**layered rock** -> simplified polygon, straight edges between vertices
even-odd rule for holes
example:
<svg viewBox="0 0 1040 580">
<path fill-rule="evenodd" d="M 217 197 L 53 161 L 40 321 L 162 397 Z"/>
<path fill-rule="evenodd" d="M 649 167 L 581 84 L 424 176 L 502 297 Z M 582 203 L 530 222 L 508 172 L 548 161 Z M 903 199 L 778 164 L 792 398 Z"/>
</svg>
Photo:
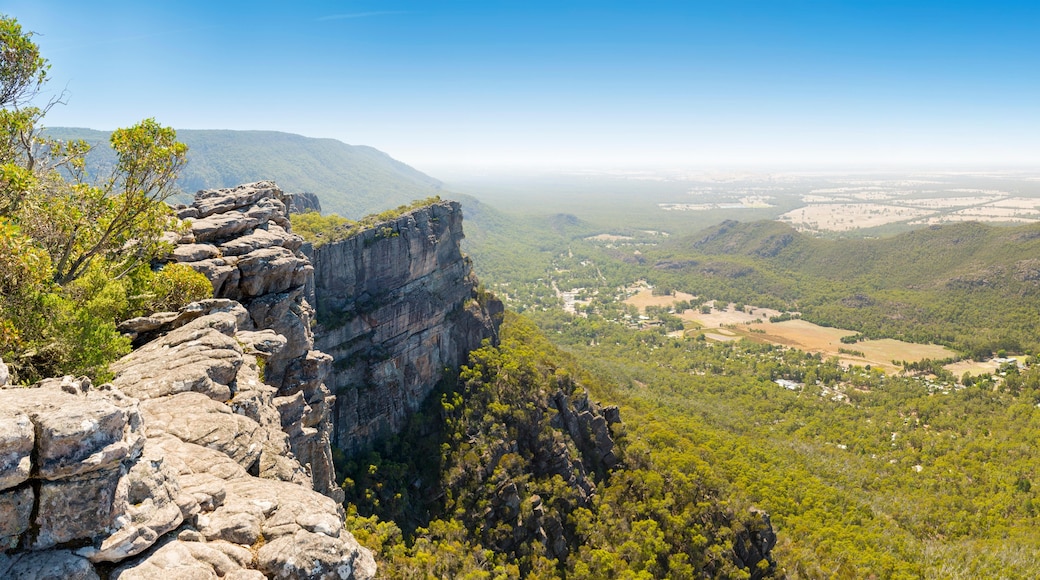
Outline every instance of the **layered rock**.
<svg viewBox="0 0 1040 580">
<path fill-rule="evenodd" d="M 288 194 L 288 208 L 290 213 L 322 212 L 320 201 L 316 194 L 306 192 L 298 193 Z"/>
<path fill-rule="evenodd" d="M 447 369 L 456 369 L 484 339 L 495 339 L 502 303 L 479 290 L 469 262 L 458 248 L 463 236 L 460 204 L 444 201 L 420 208 L 365 230 L 345 240 L 314 248 L 304 247 L 314 266 L 313 298 L 319 315 L 315 346 L 335 359 L 332 372 L 326 381 L 336 395 L 333 444 L 350 455 L 370 445 L 377 437 L 398 431 L 409 414 L 417 410 Z"/>
<path fill-rule="evenodd" d="M 0 578 L 99 578 L 99 571 L 109 578 L 371 578 L 376 570 L 373 558 L 343 527 L 343 510 L 338 502 L 311 489 L 310 476 L 293 455 L 274 400 L 276 389 L 262 382 L 258 361 L 275 356 L 286 344 L 271 332 L 253 330 L 249 311 L 231 300 L 210 300 L 191 305 L 177 316 L 162 316 L 168 326 L 148 330 L 163 333 L 113 365 L 114 382 L 94 388 L 88 379 L 51 379 L 28 388 L 0 389 L 0 485 Z"/>
<path fill-rule="evenodd" d="M 342 501 L 342 492 L 336 483 L 330 444 L 332 430 L 331 411 L 334 399 L 323 383 L 331 365 L 331 358 L 315 349 L 311 327 L 313 309 L 305 297 L 306 290 L 313 286 L 313 267 L 301 250 L 303 239 L 292 233 L 288 218 L 287 197 L 273 182 L 259 182 L 231 188 L 199 191 L 192 205 L 177 207 L 178 216 L 190 221 L 190 230 L 179 239 L 171 258 L 189 265 L 211 279 L 216 297 L 237 301 L 245 308 L 245 317 L 238 320 L 240 330 L 269 330 L 273 335 L 262 341 L 252 341 L 258 352 L 269 350 L 264 356 L 263 382 L 276 388 L 270 396 L 279 411 L 271 421 L 282 426 L 288 435 L 291 450 L 310 475 L 314 488 L 338 501 Z"/>
</svg>

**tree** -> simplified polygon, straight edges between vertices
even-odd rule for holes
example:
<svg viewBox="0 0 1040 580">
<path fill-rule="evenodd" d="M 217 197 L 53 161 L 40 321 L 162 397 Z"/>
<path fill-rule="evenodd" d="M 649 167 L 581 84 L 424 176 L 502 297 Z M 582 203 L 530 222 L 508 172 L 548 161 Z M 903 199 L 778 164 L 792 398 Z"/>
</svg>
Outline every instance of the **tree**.
<svg viewBox="0 0 1040 580">
<path fill-rule="evenodd" d="M 15 19 L 0 14 L 0 241 L 2 276 L 0 283 L 0 353 L 19 381 L 28 382 L 54 374 L 75 373 L 104 378 L 108 363 L 129 350 L 129 342 L 117 332 L 115 322 L 150 306 L 175 309 L 185 302 L 211 294 L 211 286 L 201 274 L 172 270 L 164 275 L 151 272 L 150 263 L 168 250 L 162 234 L 177 227 L 165 200 L 174 193 L 174 180 L 186 161 L 186 146 L 176 141 L 176 132 L 150 119 L 112 133 L 111 144 L 118 159 L 107 175 L 89 176 L 84 159 L 90 148 L 82 141 L 63 142 L 43 137 L 41 123 L 48 110 L 62 101 L 57 97 L 41 108 L 31 105 L 47 79 L 48 65 L 29 33 L 23 31 Z M 184 290 L 172 298 L 148 286 L 161 283 Z"/>
<path fill-rule="evenodd" d="M 54 262 L 54 280 L 61 285 L 81 277 L 97 258 L 104 258 L 109 265 L 109 270 L 117 279 L 162 252 L 161 235 L 172 228 L 170 208 L 163 202 L 174 193 L 174 180 L 186 161 L 187 145 L 177 142 L 175 130 L 160 125 L 153 119 L 147 119 L 129 128 L 112 132 L 110 142 L 117 155 L 117 163 L 111 174 L 98 184 L 76 182 L 44 192 L 42 201 L 49 210 L 43 213 L 64 218 L 59 222 L 32 230 L 47 248 Z"/>
<path fill-rule="evenodd" d="M 162 252 L 161 234 L 170 228 L 168 207 L 163 202 L 174 193 L 174 180 L 186 161 L 187 146 L 176 141 L 175 131 L 149 118 L 131 127 L 113 132 L 110 141 L 118 160 L 108 176 L 93 180 L 86 174 L 84 159 L 90 147 L 82 141 L 61 142 L 41 136 L 43 115 L 58 101 L 52 101 L 42 109 L 29 106 L 46 80 L 49 66 L 28 34 L 12 18 L 0 17 L 0 107 L 0 188 L 0 216 L 12 219 L 51 256 L 54 282 L 64 285 L 84 275 L 99 258 L 108 263 L 109 273 L 117 278 Z"/>
</svg>

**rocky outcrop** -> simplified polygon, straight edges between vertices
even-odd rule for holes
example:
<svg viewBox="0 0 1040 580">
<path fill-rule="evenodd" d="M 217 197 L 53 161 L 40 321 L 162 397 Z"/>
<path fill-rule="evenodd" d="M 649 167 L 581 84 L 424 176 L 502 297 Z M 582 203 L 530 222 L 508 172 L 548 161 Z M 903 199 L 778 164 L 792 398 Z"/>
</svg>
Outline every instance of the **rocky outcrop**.
<svg viewBox="0 0 1040 580">
<path fill-rule="evenodd" d="M 263 383 L 276 389 L 261 396 L 271 398 L 276 411 L 269 420 L 281 426 L 289 438 L 289 447 L 309 475 L 315 489 L 338 501 L 342 501 L 342 492 L 336 483 L 331 451 L 333 397 L 323 382 L 333 359 L 315 349 L 311 328 L 313 309 L 305 296 L 306 289 L 313 287 L 313 266 L 300 250 L 304 240 L 291 232 L 285 195 L 273 182 L 258 182 L 227 189 L 204 190 L 197 193 L 193 204 L 176 208 L 179 217 L 190 221 L 190 230 L 178 240 L 172 259 L 189 265 L 211 279 L 216 297 L 236 301 L 245 309 L 237 318 L 241 331 L 252 332 L 260 328 L 271 333 L 261 340 L 250 338 L 252 346 L 264 358 Z M 194 340 L 214 340 L 221 344 L 225 354 L 235 349 L 218 333 L 210 332 L 205 336 L 190 340 L 177 352 L 185 367 L 190 365 L 192 348 L 199 348 Z M 209 395 L 205 377 L 202 384 L 187 389 Z M 147 336 L 149 326 L 142 324 L 136 331 L 138 335 Z M 164 380 L 171 385 L 183 382 L 174 375 Z M 156 383 L 155 388 L 169 390 L 170 386 Z M 213 372 L 231 372 L 230 367 Z"/>
<path fill-rule="evenodd" d="M 322 212 L 320 201 L 317 195 L 312 193 L 303 192 L 299 193 L 288 194 L 288 209 L 290 213 Z"/>
<path fill-rule="evenodd" d="M 494 339 L 503 305 L 491 296 L 480 291 L 469 261 L 458 248 L 463 236 L 460 204 L 444 201 L 420 208 L 365 230 L 345 240 L 306 250 L 314 266 L 314 298 L 318 313 L 315 347 L 335 358 L 327 383 L 336 395 L 333 443 L 349 455 L 368 447 L 377 437 L 398 431 L 409 414 L 417 410 L 447 369 L 456 369 L 484 339 Z"/>
<path fill-rule="evenodd" d="M 210 300 L 190 305 L 178 316 L 161 316 L 176 328 L 150 328 L 164 333 L 111 366 L 116 375 L 112 383 L 95 387 L 85 378 L 50 379 L 28 388 L 0 389 L 0 543 L 6 553 L 0 557 L 0 577 L 99 578 L 99 570 L 109 578 L 371 578 L 376 570 L 373 558 L 343 527 L 343 511 L 338 502 L 311 489 L 311 477 L 293 454 L 274 400 L 276 389 L 262 382 L 260 361 L 275 356 L 286 344 L 271 332 L 254 330 L 248 310 L 231 300 Z"/>
<path fill-rule="evenodd" d="M 738 532 L 734 541 L 734 562 L 738 567 L 747 569 L 751 571 L 751 580 L 758 580 L 771 576 L 776 569 L 777 565 L 770 551 L 776 546 L 777 537 L 772 527 L 769 514 L 756 508 L 752 508 L 749 513 L 749 519 L 744 522 L 743 529 Z"/>
</svg>

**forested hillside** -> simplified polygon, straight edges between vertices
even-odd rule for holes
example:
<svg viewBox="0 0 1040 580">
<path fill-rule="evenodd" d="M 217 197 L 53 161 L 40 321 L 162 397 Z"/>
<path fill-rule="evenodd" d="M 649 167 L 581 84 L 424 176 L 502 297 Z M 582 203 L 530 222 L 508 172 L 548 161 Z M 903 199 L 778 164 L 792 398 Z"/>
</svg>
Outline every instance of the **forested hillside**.
<svg viewBox="0 0 1040 580">
<path fill-rule="evenodd" d="M 200 189 L 227 187 L 262 180 L 273 180 L 287 192 L 310 192 L 319 195 L 324 210 L 354 219 L 420 198 L 436 194 L 440 188 L 440 182 L 371 147 L 349 145 L 333 139 L 315 139 L 292 134 L 268 131 L 180 130 L 177 135 L 188 147 L 187 163 L 176 183 L 188 195 Z M 81 139 L 96 146 L 88 157 L 88 165 L 94 169 L 111 166 L 115 155 L 107 146 L 108 132 L 87 129 L 58 127 L 47 129 L 48 136 L 63 140 Z"/>
<path fill-rule="evenodd" d="M 705 455 L 682 432 L 663 433 L 645 410 L 602 408 L 588 396 L 619 398 L 615 385 L 587 372 L 573 357 L 556 349 L 529 320 L 510 314 L 503 326 L 501 346 L 476 350 L 456 381 L 449 376 L 404 432 L 341 466 L 349 509 L 348 526 L 362 543 L 377 549 L 386 577 L 551 578 L 762 578 L 774 572 L 768 553 L 776 539 L 764 514 L 730 494 Z"/>
<path fill-rule="evenodd" d="M 890 337 L 925 343 L 934 342 L 950 345 L 966 355 L 982 360 L 1001 350 L 1019 353 L 1040 350 L 1036 329 L 1040 327 L 1040 258 L 1040 226 L 997 227 L 974 222 L 929 227 L 882 239 L 827 240 L 811 238 L 777 222 L 725 223 L 671 243 L 648 255 L 647 278 L 667 286 L 710 298 L 801 312 L 803 317 L 819 324 L 855 330 L 868 337 Z"/>
<path fill-rule="evenodd" d="M 999 227 L 968 223 L 923 229 L 884 239 L 824 240 L 808 237 L 776 222 L 728 223 L 671 240 L 614 225 L 601 237 L 604 225 L 556 214 L 513 216 L 477 205 L 471 242 L 481 277 L 542 330 L 569 360 L 579 361 L 594 398 L 621 407 L 628 450 L 638 441 L 655 459 L 655 469 L 667 469 L 671 461 L 722 490 L 719 495 L 736 505 L 753 505 L 770 513 L 779 540 L 774 552 L 780 573 L 792 578 L 988 578 L 1037 576 L 1040 547 L 1032 533 L 1038 522 L 1036 479 L 1040 373 L 1035 365 L 1038 303 L 1034 270 L 1038 226 Z M 711 300 L 777 308 L 867 334 L 946 343 L 979 360 L 1018 353 L 992 373 L 954 376 L 933 361 L 893 374 L 790 348 L 745 340 L 717 343 L 689 323 L 683 336 L 668 336 L 679 310 Z M 681 290 L 695 295 L 684 307 L 648 309 L 645 322 L 625 303 L 623 287 L 640 278 L 648 279 L 662 298 Z M 564 312 L 565 292 L 580 301 L 575 314 Z"/>
</svg>

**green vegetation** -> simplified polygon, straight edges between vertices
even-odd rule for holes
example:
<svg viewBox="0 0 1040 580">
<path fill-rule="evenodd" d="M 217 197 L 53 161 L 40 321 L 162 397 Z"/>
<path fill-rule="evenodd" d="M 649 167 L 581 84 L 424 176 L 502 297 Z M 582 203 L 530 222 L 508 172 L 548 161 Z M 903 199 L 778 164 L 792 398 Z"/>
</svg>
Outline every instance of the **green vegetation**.
<svg viewBox="0 0 1040 580">
<path fill-rule="evenodd" d="M 205 277 L 175 265 L 153 273 L 149 263 L 169 249 L 161 234 L 177 227 L 164 200 L 174 194 L 173 181 L 185 161 L 186 147 L 177 141 L 175 132 L 150 119 L 110 134 L 114 163 L 102 174 L 92 177 L 86 170 L 86 157 L 91 149 L 85 142 L 52 140 L 43 136 L 40 122 L 56 100 L 40 108 L 32 104 L 47 78 L 47 61 L 41 57 L 30 33 L 25 33 L 14 19 L 0 16 L 0 47 L 5 57 L 0 62 L 0 266 L 5 271 L 0 287 L 0 355 L 11 368 L 17 382 L 31 382 L 50 375 L 75 374 L 105 379 L 108 363 L 129 351 L 129 341 L 116 331 L 115 322 L 155 307 L 172 308 L 213 291 Z"/>
<path fill-rule="evenodd" d="M 440 202 L 440 196 L 432 196 L 424 199 L 415 200 L 408 204 L 401 205 L 395 208 L 366 216 L 357 221 L 353 221 L 334 214 L 323 215 L 318 212 L 309 212 L 294 214 L 290 216 L 294 233 L 301 236 L 316 247 L 329 243 L 346 239 L 364 230 L 376 227 L 399 217 L 409 212 Z M 378 237 L 395 237 L 399 235 L 390 225 L 383 225 L 378 232 Z"/>
<path fill-rule="evenodd" d="M 647 269 L 646 278 L 656 284 L 666 284 L 697 295 L 800 312 L 805 319 L 821 325 L 856 330 L 867 338 L 892 338 L 951 346 L 972 358 L 986 359 L 999 349 L 1020 353 L 1040 350 L 1036 328 L 1040 327 L 1040 311 L 1034 306 L 1040 293 L 1039 226 L 996 227 L 973 223 L 929 227 L 888 238 L 864 240 L 825 240 L 809 238 L 773 221 L 744 224 L 729 222 L 669 244 L 647 258 L 657 265 L 670 264 L 675 267 Z"/>
<path fill-rule="evenodd" d="M 574 358 L 554 348 L 529 321 L 510 314 L 502 328 L 502 343 L 498 348 L 485 346 L 471 355 L 471 364 L 460 372 L 458 382 L 448 380 L 402 433 L 374 451 L 340 466 L 350 504 L 348 525 L 364 544 L 375 548 L 387 577 L 760 578 L 770 568 L 767 562 L 742 571 L 735 563 L 734 544 L 762 527 L 761 517 L 748 511 L 746 504 L 731 503 L 718 494 L 719 482 L 697 448 L 682 446 L 682 439 L 668 438 L 675 445 L 665 450 L 639 422 L 622 411 L 628 427 L 615 426 L 614 435 L 622 465 L 608 469 L 593 453 L 565 438 L 555 401 L 584 395 L 580 384 L 591 384 L 598 380 L 581 369 Z M 582 464 L 596 490 L 591 496 L 582 491 L 581 481 L 586 476 L 570 472 Z M 579 484 L 566 481 L 578 475 Z"/>
<path fill-rule="evenodd" d="M 625 286 L 644 278 L 656 287 L 694 294 L 683 306 L 698 307 L 710 300 L 781 310 L 774 322 L 799 318 L 858 331 L 845 344 L 869 338 L 893 337 L 948 344 L 982 359 L 994 353 L 1037 352 L 1036 226 L 995 227 L 960 223 L 870 241 L 810 239 L 779 223 L 725 224 L 693 235 L 665 240 L 629 231 L 625 242 L 588 240 L 605 227 L 571 216 L 508 215 L 466 199 L 468 246 L 481 279 L 513 308 L 535 323 L 557 350 L 547 357 L 604 403 L 622 406 L 624 466 L 599 482 L 598 498 L 637 465 L 636 457 L 649 457 L 656 473 L 680 471 L 741 514 L 751 505 L 769 512 L 780 540 L 774 552 L 780 572 L 791 578 L 954 578 L 1037 577 L 1040 545 L 1032 531 L 1040 523 L 1036 497 L 1037 429 L 1040 424 L 1040 367 L 1003 363 L 997 372 L 954 376 L 935 360 L 906 364 L 902 374 L 890 375 L 869 367 L 844 367 L 836 360 L 780 346 L 667 337 L 672 308 L 650 308 L 646 322 L 622 302 Z M 436 575 L 440 559 L 479 546 L 489 564 L 484 572 L 455 566 L 453 574 L 520 573 L 539 578 L 544 569 L 507 555 L 470 526 L 456 526 L 447 512 L 431 511 L 425 519 L 391 498 L 409 485 L 357 476 L 354 489 L 371 490 L 379 505 L 354 497 L 359 537 L 371 539 L 393 566 L 423 561 L 426 568 L 389 568 Z M 378 454 L 356 460 L 354 472 L 399 473 L 400 483 L 417 481 L 407 456 L 382 447 Z M 606 527 L 582 542 L 552 574 L 579 575 L 584 557 L 606 544 L 612 554 L 623 553 Z M 432 457 L 422 482 L 437 480 L 452 460 L 432 446 L 428 452 L 411 447 L 413 456 Z M 679 506 L 685 497 L 668 488 L 654 488 L 636 502 L 670 501 Z M 488 415 L 486 407 L 465 397 L 450 400 L 454 412 Z M 581 301 L 574 314 L 564 314 L 562 292 L 574 292 Z M 645 577 L 679 576 L 672 568 L 643 567 Z M 599 576 L 637 574 L 630 568 L 598 568 Z M 478 472 L 485 453 L 479 447 L 465 465 Z M 388 550 L 387 537 L 402 537 L 406 546 Z M 658 548 L 676 555 L 674 543 Z M 400 441 L 418 441 L 415 432 Z M 437 423 L 435 409 L 425 419 Z"/>
</svg>

